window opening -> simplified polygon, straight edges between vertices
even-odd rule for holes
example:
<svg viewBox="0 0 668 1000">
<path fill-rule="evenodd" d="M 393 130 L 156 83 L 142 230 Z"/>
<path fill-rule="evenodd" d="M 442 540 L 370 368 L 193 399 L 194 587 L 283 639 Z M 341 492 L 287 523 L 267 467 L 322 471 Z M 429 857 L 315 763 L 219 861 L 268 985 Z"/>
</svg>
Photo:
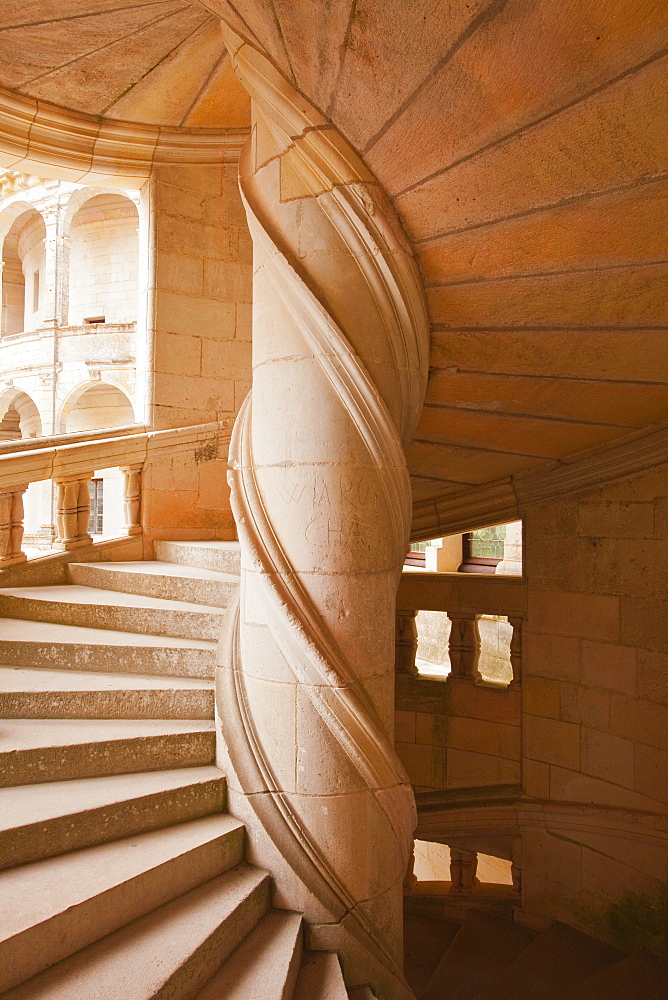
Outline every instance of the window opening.
<svg viewBox="0 0 668 1000">
<path fill-rule="evenodd" d="M 463 557 L 459 572 L 494 574 L 497 566 L 504 559 L 504 542 L 506 535 L 506 525 L 502 524 L 465 533 L 462 540 L 462 553 Z"/>
<path fill-rule="evenodd" d="M 90 512 L 88 530 L 90 534 L 102 534 L 103 530 L 103 478 L 98 478 L 89 480 Z"/>
<path fill-rule="evenodd" d="M 32 311 L 36 313 L 39 309 L 40 289 L 40 278 L 39 269 L 33 272 L 33 296 Z"/>
<path fill-rule="evenodd" d="M 405 565 L 414 566 L 425 568 L 426 560 L 426 556 L 427 542 L 413 542 L 408 551 L 405 561 Z"/>
</svg>

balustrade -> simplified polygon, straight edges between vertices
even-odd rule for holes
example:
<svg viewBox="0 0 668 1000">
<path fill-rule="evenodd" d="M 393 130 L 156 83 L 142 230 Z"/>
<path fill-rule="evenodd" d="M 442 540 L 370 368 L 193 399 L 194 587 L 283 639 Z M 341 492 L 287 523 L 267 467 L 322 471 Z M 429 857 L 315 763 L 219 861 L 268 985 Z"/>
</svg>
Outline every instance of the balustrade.
<svg viewBox="0 0 668 1000">
<path fill-rule="evenodd" d="M 476 851 L 450 848 L 450 856 L 451 894 L 464 896 L 471 895 L 480 883 L 477 875 L 478 855 Z"/>
<path fill-rule="evenodd" d="M 90 514 L 90 505 L 89 484 L 92 477 L 92 472 L 87 475 L 64 479 L 54 480 L 57 488 L 56 517 L 57 537 L 55 543 L 56 548 L 69 550 L 93 543 L 88 530 L 88 526 Z"/>
<path fill-rule="evenodd" d="M 480 637 L 478 625 L 480 614 L 470 613 L 461 613 L 449 611 L 448 616 L 452 624 L 449 640 L 449 649 L 451 668 L 451 676 L 457 678 L 473 682 L 480 679 L 478 664 L 480 656 Z"/>
<path fill-rule="evenodd" d="M 59 435 L 48 438 L 17 442 L 15 448 L 0 445 L 0 569 L 27 560 L 22 548 L 24 529 L 23 495 L 30 483 L 52 480 L 57 488 L 56 512 L 57 534 L 55 548 L 67 551 L 91 545 L 93 540 L 89 532 L 90 506 L 89 484 L 96 470 L 118 468 L 124 476 L 123 497 L 125 532 L 128 536 L 142 535 L 142 483 L 144 470 L 155 461 L 163 463 L 167 454 L 172 455 L 177 451 L 201 455 L 203 449 L 217 457 L 229 443 L 230 421 L 218 421 L 194 426 L 151 432 L 133 426 L 109 430 L 107 437 L 99 430 L 73 435 Z"/>
<path fill-rule="evenodd" d="M 509 687 L 521 686 L 522 668 L 522 632 L 526 609 L 526 586 L 523 578 L 506 576 L 500 577 L 450 573 L 403 573 L 397 599 L 395 638 L 395 666 L 398 673 L 418 676 L 416 657 L 418 647 L 417 612 L 421 610 L 446 613 L 451 623 L 449 646 L 450 672 L 445 681 L 478 685 L 485 684 L 479 668 L 481 649 L 479 622 L 482 617 L 488 615 L 505 617 L 512 630 L 510 642 L 510 664 L 512 668 L 512 680 Z"/>
<path fill-rule="evenodd" d="M 139 464 L 121 468 L 124 478 L 124 514 L 126 531 L 129 536 L 140 534 L 142 529 L 140 513 L 141 505 L 141 476 L 143 465 Z"/>
<path fill-rule="evenodd" d="M 28 486 L 24 485 L 0 491 L 0 567 L 4 567 L 27 560 L 22 550 L 22 542 L 24 530 L 23 523 L 24 516 L 23 503 L 23 496 Z"/>
</svg>

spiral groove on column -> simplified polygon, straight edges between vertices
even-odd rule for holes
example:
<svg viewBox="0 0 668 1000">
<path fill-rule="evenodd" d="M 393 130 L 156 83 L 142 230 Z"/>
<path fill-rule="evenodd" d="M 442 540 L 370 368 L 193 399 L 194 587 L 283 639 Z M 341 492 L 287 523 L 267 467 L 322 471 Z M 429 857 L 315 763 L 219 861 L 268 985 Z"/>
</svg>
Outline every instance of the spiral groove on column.
<svg viewBox="0 0 668 1000">
<path fill-rule="evenodd" d="M 220 703 L 229 755 L 238 781 L 274 845 L 314 900 L 312 920 L 327 938 L 329 925 L 343 925 L 383 973 L 388 997 L 410 996 L 400 970 L 400 933 L 382 909 L 394 910 L 412 847 L 415 812 L 411 786 L 392 744 L 394 596 L 409 539 L 412 496 L 404 452 L 420 413 L 426 382 L 428 335 L 421 279 L 391 206 L 356 153 L 258 51 L 227 28 L 223 29 L 238 74 L 253 99 L 255 125 L 241 162 L 240 183 L 253 239 L 256 269 L 253 389 L 239 413 L 230 448 L 230 486 L 242 550 L 242 602 L 230 635 Z M 306 437 L 281 409 L 272 422 L 268 400 L 272 362 L 296 402 L 301 391 L 323 405 Z M 294 687 L 296 750 L 294 780 L 285 762 L 289 743 L 263 709 L 270 691 L 282 695 Z M 299 760 L 301 733 L 326 761 L 321 805 Z M 358 843 L 331 846 L 345 816 L 358 805 L 369 830 L 360 830 Z M 378 860 L 358 867 L 354 850 L 374 854 L 373 829 L 379 829 Z M 267 648 L 274 649 L 281 666 L 263 677 Z M 296 513 L 287 528 L 285 512 L 293 503 Z"/>
</svg>

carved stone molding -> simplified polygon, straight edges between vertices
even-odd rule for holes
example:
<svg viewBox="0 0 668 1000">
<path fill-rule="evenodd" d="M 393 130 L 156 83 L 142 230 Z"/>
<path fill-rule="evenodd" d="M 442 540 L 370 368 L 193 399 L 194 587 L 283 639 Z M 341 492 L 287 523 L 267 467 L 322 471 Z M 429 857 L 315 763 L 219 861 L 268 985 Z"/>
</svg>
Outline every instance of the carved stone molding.
<svg viewBox="0 0 668 1000">
<path fill-rule="evenodd" d="M 542 471 L 492 482 L 450 494 L 445 497 L 415 502 L 413 506 L 411 539 L 415 541 L 472 530 L 492 524 L 504 523 L 520 518 L 524 509 L 532 504 L 567 494 L 584 492 L 668 462 L 668 422 L 663 421 L 605 445 L 579 453 L 551 464 Z"/>
<path fill-rule="evenodd" d="M 0 88 L 0 165 L 15 171 L 42 173 L 46 166 L 52 176 L 58 174 L 81 181 L 91 173 L 96 184 L 105 178 L 148 177 L 154 164 L 198 164 L 236 162 L 248 134 L 247 129 L 220 130 L 161 127 L 109 120 L 71 111 Z"/>
</svg>

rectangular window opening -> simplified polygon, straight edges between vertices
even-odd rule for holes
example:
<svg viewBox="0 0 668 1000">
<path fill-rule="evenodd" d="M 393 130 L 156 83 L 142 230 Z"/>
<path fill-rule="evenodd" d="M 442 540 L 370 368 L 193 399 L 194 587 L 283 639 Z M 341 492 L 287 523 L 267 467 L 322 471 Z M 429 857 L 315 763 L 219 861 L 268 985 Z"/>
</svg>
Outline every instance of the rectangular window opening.
<svg viewBox="0 0 668 1000">
<path fill-rule="evenodd" d="M 90 534 L 102 534 L 103 530 L 103 478 L 89 480 L 90 512 L 88 530 Z"/>
<path fill-rule="evenodd" d="M 38 312 L 40 299 L 40 278 L 39 269 L 33 272 L 33 300 L 32 307 L 33 313 Z"/>
</svg>

